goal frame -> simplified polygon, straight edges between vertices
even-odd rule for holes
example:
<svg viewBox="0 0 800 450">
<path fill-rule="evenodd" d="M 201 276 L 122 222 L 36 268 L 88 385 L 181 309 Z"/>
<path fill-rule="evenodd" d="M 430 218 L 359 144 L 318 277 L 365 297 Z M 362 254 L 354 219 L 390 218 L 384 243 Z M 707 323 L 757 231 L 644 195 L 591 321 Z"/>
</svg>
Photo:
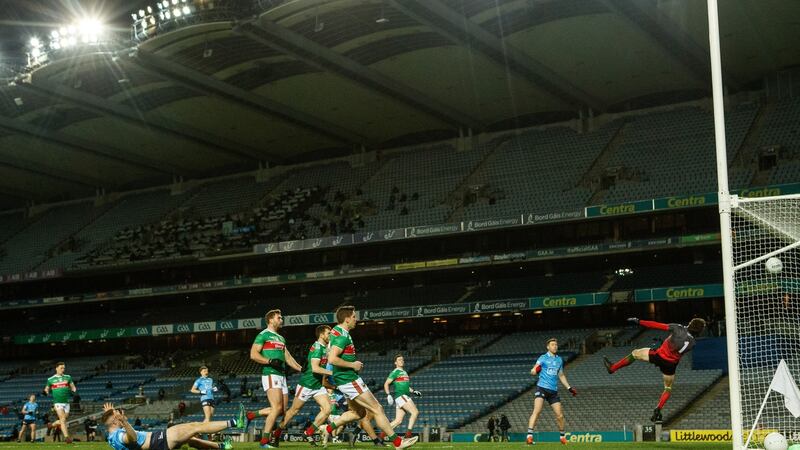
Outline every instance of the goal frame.
<svg viewBox="0 0 800 450">
<path fill-rule="evenodd" d="M 717 0 L 707 0 L 709 44 L 713 98 L 714 123 L 718 189 L 723 275 L 727 355 L 729 378 L 733 450 L 744 450 L 740 380 L 740 374 L 738 362 L 738 332 L 736 326 L 735 293 L 735 274 L 734 270 L 731 225 L 731 209 L 736 206 L 738 199 L 730 194 L 728 178 L 728 166 L 724 116 L 724 97 L 722 76 L 718 6 Z"/>
</svg>

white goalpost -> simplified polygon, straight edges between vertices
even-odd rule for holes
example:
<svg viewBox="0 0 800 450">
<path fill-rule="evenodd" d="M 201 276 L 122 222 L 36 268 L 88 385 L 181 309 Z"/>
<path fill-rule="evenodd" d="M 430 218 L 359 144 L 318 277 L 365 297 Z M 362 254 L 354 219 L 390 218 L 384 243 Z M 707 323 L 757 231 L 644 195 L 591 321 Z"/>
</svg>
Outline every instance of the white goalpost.
<svg viewBox="0 0 800 450">
<path fill-rule="evenodd" d="M 800 421 L 787 408 L 784 397 L 774 392 L 773 378 L 779 366 L 795 376 L 800 375 L 800 257 L 800 195 L 759 198 L 738 198 L 730 194 L 728 182 L 718 10 L 717 0 L 707 0 L 712 81 L 724 290 L 733 449 L 757 448 L 764 433 L 754 431 L 779 431 L 792 443 L 800 443 Z"/>
</svg>

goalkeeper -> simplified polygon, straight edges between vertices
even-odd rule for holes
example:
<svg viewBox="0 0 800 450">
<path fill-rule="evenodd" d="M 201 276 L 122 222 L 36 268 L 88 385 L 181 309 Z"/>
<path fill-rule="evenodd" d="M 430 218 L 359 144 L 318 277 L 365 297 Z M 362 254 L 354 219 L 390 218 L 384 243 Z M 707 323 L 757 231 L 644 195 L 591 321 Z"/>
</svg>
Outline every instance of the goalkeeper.
<svg viewBox="0 0 800 450">
<path fill-rule="evenodd" d="M 668 324 L 652 321 L 641 320 L 637 318 L 629 318 L 628 322 L 648 328 L 666 331 L 670 333 L 658 349 L 644 348 L 636 349 L 616 363 L 612 363 L 608 358 L 604 358 L 604 363 L 609 374 L 613 374 L 620 369 L 631 364 L 636 360 L 649 362 L 658 367 L 662 373 L 664 388 L 650 421 L 660 423 L 663 419 L 661 411 L 670 396 L 677 366 L 681 358 L 695 346 L 695 337 L 702 333 L 706 325 L 705 321 L 700 318 L 693 318 L 687 326 L 673 323 Z"/>
<path fill-rule="evenodd" d="M 408 427 L 404 437 L 410 438 L 415 424 L 419 414 L 418 410 L 410 395 L 421 397 L 421 393 L 415 390 L 410 387 L 410 378 L 408 374 L 404 369 L 404 357 L 398 353 L 393 360 L 396 367 L 389 375 L 384 384 L 384 390 L 387 395 L 387 402 L 390 406 L 394 403 L 396 412 L 396 417 L 390 424 L 393 429 L 400 425 L 403 421 L 407 411 L 409 414 Z M 394 398 L 390 393 L 390 385 L 394 383 Z"/>
</svg>

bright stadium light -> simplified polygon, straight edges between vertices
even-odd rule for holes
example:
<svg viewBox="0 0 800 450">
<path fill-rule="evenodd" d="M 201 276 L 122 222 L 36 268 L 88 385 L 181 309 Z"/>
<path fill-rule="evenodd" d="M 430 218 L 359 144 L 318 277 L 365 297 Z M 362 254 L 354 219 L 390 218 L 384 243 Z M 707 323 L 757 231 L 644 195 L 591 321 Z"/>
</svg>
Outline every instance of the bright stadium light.
<svg viewBox="0 0 800 450">
<path fill-rule="evenodd" d="M 32 37 L 30 40 L 30 46 L 34 48 L 39 48 L 41 45 L 41 43 L 38 37 Z"/>
<path fill-rule="evenodd" d="M 164 0 L 162 4 L 165 9 L 168 8 L 169 8 L 169 2 L 168 0 Z"/>
<path fill-rule="evenodd" d="M 178 0 L 172 0 L 172 5 L 176 5 L 178 4 Z"/>
<path fill-rule="evenodd" d="M 171 19 L 171 13 L 168 11 L 167 10 L 164 14 L 165 19 L 167 20 Z"/>
<path fill-rule="evenodd" d="M 151 6 L 147 6 L 146 10 L 148 14 L 152 14 L 153 10 Z"/>
<path fill-rule="evenodd" d="M 180 8 L 177 8 L 173 9 L 173 14 L 176 18 L 181 16 L 182 14 L 181 10 Z"/>
<path fill-rule="evenodd" d="M 140 18 L 144 18 L 145 14 L 145 11 L 142 9 L 140 9 L 139 12 L 139 16 Z"/>
<path fill-rule="evenodd" d="M 185 15 L 189 15 L 191 12 L 189 6 L 184 6 L 182 9 L 183 14 Z"/>
</svg>

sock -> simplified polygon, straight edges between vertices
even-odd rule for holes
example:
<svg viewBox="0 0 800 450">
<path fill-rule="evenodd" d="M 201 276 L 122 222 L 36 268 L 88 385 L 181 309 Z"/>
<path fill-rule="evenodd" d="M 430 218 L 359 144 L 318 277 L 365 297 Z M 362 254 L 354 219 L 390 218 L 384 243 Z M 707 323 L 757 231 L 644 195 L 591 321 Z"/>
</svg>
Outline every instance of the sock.
<svg viewBox="0 0 800 450">
<path fill-rule="evenodd" d="M 317 424 L 312 423 L 305 431 L 305 433 L 307 436 L 311 436 L 317 432 L 318 428 L 316 425 Z"/>
<path fill-rule="evenodd" d="M 535 431 L 531 428 L 528 428 L 527 431 L 528 435 L 532 436 L 534 432 Z"/>
<path fill-rule="evenodd" d="M 266 436 L 263 436 L 263 434 L 261 440 L 260 438 L 260 443 L 261 445 L 265 445 L 269 443 L 269 441 Z"/>
<path fill-rule="evenodd" d="M 326 431 L 330 434 L 332 434 L 335 429 L 337 428 L 334 423 L 335 422 L 330 422 L 326 427 Z"/>
<path fill-rule="evenodd" d="M 251 421 L 255 419 L 257 416 L 255 412 L 251 411 L 247 411 L 246 414 L 246 416 L 247 420 Z"/>
<path fill-rule="evenodd" d="M 671 387 L 666 387 L 661 395 L 658 405 L 658 409 L 663 409 L 664 406 L 668 399 L 670 398 L 671 394 Z"/>
<path fill-rule="evenodd" d="M 611 369 L 612 373 L 624 367 L 629 365 L 635 361 L 634 355 L 630 354 L 623 358 L 619 361 L 611 366 L 610 371 Z"/>
<path fill-rule="evenodd" d="M 411 431 L 410 429 L 406 431 L 405 436 L 405 437 L 409 438 L 412 437 L 412 429 Z"/>
<path fill-rule="evenodd" d="M 388 440 L 392 442 L 395 448 L 400 446 L 402 442 L 402 438 L 401 438 L 395 433 L 391 434 L 393 435 L 388 436 Z"/>
<path fill-rule="evenodd" d="M 227 422 L 229 427 L 235 427 L 237 422 L 236 419 L 229 419 Z"/>
<path fill-rule="evenodd" d="M 278 427 L 272 433 L 273 436 L 278 439 L 281 437 L 282 432 L 282 428 Z"/>
<path fill-rule="evenodd" d="M 565 437 L 565 433 L 564 431 L 560 431 L 560 437 L 563 437 L 561 438 Z"/>
</svg>

